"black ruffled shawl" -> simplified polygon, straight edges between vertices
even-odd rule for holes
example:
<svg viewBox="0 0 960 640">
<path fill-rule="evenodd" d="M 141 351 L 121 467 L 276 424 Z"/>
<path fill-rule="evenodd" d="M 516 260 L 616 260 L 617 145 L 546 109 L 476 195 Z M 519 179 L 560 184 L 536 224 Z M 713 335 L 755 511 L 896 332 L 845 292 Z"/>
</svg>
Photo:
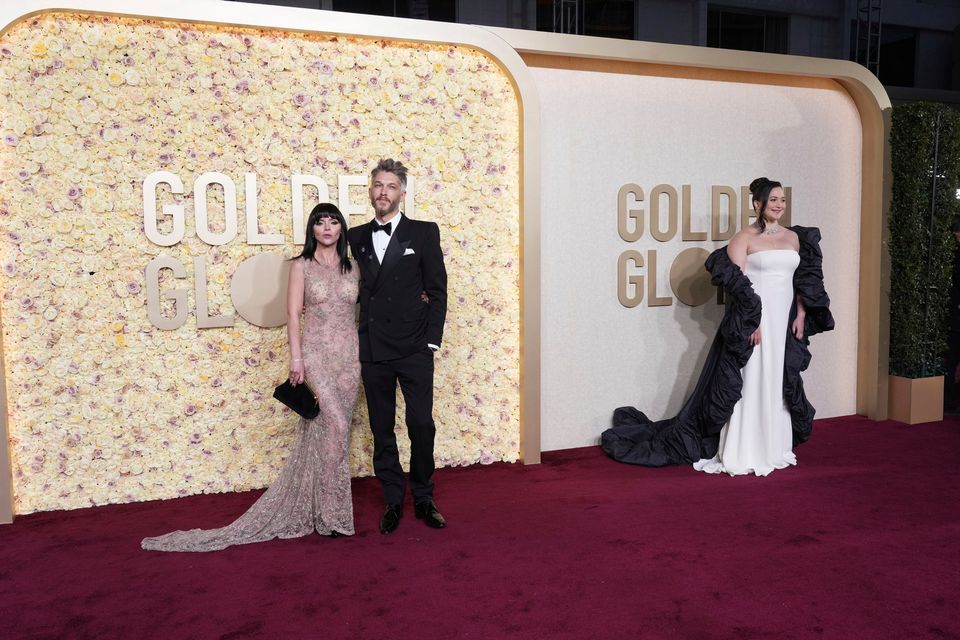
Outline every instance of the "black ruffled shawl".
<svg viewBox="0 0 960 640">
<path fill-rule="evenodd" d="M 601 434 L 601 446 L 607 454 L 618 461 L 649 466 L 691 463 L 703 458 L 712 458 L 718 451 L 720 431 L 729 419 L 742 391 L 742 370 L 753 351 L 747 339 L 760 326 L 761 302 L 749 280 L 729 258 L 725 246 L 713 252 L 704 263 L 714 285 L 724 287 L 727 307 L 695 388 L 677 416 L 656 422 L 634 407 L 621 407 L 614 411 L 613 426 Z M 793 226 L 800 240 L 800 263 L 794 274 L 793 283 L 795 294 L 786 336 L 783 388 L 784 399 L 791 414 L 794 446 L 810 438 L 815 410 L 805 396 L 801 375 L 810 363 L 809 336 L 835 328 L 829 309 L 829 299 L 824 289 L 819 229 Z M 804 337 L 798 340 L 789 330 L 796 316 L 796 296 L 803 300 L 806 309 Z"/>
</svg>

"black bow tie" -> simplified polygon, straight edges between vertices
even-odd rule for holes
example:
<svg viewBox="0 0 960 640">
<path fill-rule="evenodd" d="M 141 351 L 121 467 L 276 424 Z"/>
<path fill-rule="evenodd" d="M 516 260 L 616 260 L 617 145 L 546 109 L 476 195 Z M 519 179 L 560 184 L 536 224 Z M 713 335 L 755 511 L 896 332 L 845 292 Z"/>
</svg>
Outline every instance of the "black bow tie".
<svg viewBox="0 0 960 640">
<path fill-rule="evenodd" d="M 385 224 L 380 224 L 375 221 L 371 222 L 373 232 L 382 231 L 388 235 L 391 235 L 392 222 L 388 222 Z"/>
</svg>

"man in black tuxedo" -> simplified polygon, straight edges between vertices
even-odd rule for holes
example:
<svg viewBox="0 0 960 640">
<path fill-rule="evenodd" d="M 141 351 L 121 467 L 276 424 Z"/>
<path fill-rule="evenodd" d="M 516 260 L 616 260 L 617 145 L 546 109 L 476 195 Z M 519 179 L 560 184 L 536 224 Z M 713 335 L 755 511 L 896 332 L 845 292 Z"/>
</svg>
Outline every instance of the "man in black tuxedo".
<svg viewBox="0 0 960 640">
<path fill-rule="evenodd" d="M 437 224 L 406 218 L 398 209 L 406 193 L 407 171 L 402 163 L 388 159 L 380 161 L 371 173 L 370 197 L 376 219 L 348 230 L 348 240 L 361 274 L 359 335 L 361 371 L 374 441 L 374 469 L 383 486 L 386 508 L 380 522 L 381 533 L 390 533 L 398 527 L 406 488 L 395 435 L 396 391 L 398 382 L 406 403 L 406 425 L 411 444 L 410 481 L 416 516 L 435 529 L 447 526 L 433 500 L 434 443 L 435 425 L 432 414 L 433 394 L 434 354 L 441 344 L 446 312 L 446 291 L 447 279 Z"/>
</svg>

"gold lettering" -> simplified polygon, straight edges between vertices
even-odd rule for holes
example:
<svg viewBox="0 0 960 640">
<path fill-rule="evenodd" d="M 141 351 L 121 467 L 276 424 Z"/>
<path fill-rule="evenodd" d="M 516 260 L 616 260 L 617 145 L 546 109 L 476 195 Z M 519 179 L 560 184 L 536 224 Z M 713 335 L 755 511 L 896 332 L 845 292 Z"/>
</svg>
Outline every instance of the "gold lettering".
<svg viewBox="0 0 960 640">
<path fill-rule="evenodd" d="M 228 243 L 236 237 L 237 231 L 237 223 L 236 186 L 230 177 L 220 172 L 206 172 L 197 177 L 194 183 L 194 206 L 196 234 L 205 243 L 212 246 L 220 246 Z M 207 193 L 208 187 L 214 183 L 222 188 L 223 194 L 225 222 L 223 231 L 218 233 L 210 229 L 208 217 L 208 202 Z"/>
<path fill-rule="evenodd" d="M 635 242 L 642 237 L 644 229 L 642 208 L 628 209 L 628 195 L 633 195 L 638 203 L 643 202 L 644 196 L 642 188 L 635 184 L 629 183 L 622 186 L 618 193 L 618 233 L 625 242 Z M 633 220 L 633 229 L 631 230 L 628 223 L 629 218 Z"/>
<path fill-rule="evenodd" d="M 162 209 L 164 215 L 172 218 L 172 231 L 167 234 L 161 233 L 158 227 L 157 212 L 157 185 L 162 184 L 169 185 L 171 193 L 178 194 L 183 194 L 183 183 L 175 174 L 165 171 L 156 171 L 146 175 L 143 185 L 144 232 L 148 239 L 155 244 L 162 246 L 172 246 L 178 243 L 183 239 L 185 230 L 185 217 L 183 205 L 165 204 Z"/>
<path fill-rule="evenodd" d="M 648 250 L 648 276 L 647 281 L 648 289 L 647 294 L 648 306 L 668 306 L 672 305 L 673 300 L 671 296 L 657 296 L 657 250 Z"/>
<path fill-rule="evenodd" d="M 791 226 L 792 198 L 792 187 L 784 187 L 784 192 L 786 203 L 783 215 L 781 217 L 779 224 L 787 227 Z"/>
<path fill-rule="evenodd" d="M 711 239 L 715 241 L 730 240 L 736 231 L 736 215 L 737 199 L 735 190 L 731 186 L 721 185 L 714 185 L 711 190 Z M 723 196 L 726 200 L 726 228 L 721 230 L 722 207 L 720 202 Z"/>
<path fill-rule="evenodd" d="M 746 186 L 741 187 L 741 205 L 740 226 L 741 230 L 747 228 L 756 218 L 756 213 L 753 207 L 752 196 L 747 185 Z"/>
<path fill-rule="evenodd" d="M 188 312 L 187 307 L 187 289 L 160 289 L 160 281 L 159 274 L 161 269 L 171 269 L 174 278 L 185 278 L 187 274 L 184 266 L 177 260 L 168 256 L 158 256 L 148 263 L 145 274 L 148 318 L 153 325 L 163 330 L 173 330 L 178 328 L 186 322 Z M 162 314 L 161 305 L 161 298 L 173 300 L 175 313 L 173 317 L 168 318 Z"/>
<path fill-rule="evenodd" d="M 257 326 L 270 328 L 284 325 L 287 321 L 287 296 L 290 262 L 273 253 L 265 252 L 246 259 L 239 264 L 231 280 L 231 296 L 236 313 L 246 321 Z"/>
<path fill-rule="evenodd" d="M 677 191 L 670 185 L 662 184 L 654 187 L 651 193 L 650 204 L 650 233 L 657 241 L 664 242 L 670 241 L 677 233 Z M 660 203 L 663 195 L 667 196 L 668 206 L 667 230 L 663 231 L 660 227 Z"/>
<path fill-rule="evenodd" d="M 643 275 L 627 275 L 628 262 L 632 262 L 637 268 L 644 268 L 644 259 L 640 252 L 633 250 L 627 250 L 622 253 L 618 260 L 618 299 L 622 306 L 629 308 L 633 308 L 642 303 L 644 279 Z"/>
<path fill-rule="evenodd" d="M 674 260 L 669 273 L 671 289 L 678 300 L 686 305 L 693 307 L 703 305 L 713 297 L 714 293 L 710 275 L 704 268 L 704 264 L 710 253 L 706 250 L 698 247 L 694 247 L 683 250 Z"/>
<path fill-rule="evenodd" d="M 257 173 L 247 172 L 245 176 L 245 200 L 246 222 L 246 244 L 280 245 L 285 243 L 283 234 L 260 233 L 259 228 L 257 190 Z"/>
<path fill-rule="evenodd" d="M 358 219 L 356 223 L 350 221 L 355 217 L 359 217 L 364 222 L 370 218 L 370 208 L 369 193 L 367 189 L 370 185 L 366 175 L 340 175 L 338 179 L 338 200 L 339 208 L 348 222 L 348 226 L 361 223 Z M 408 206 L 409 194 L 413 191 L 408 189 L 408 197 L 404 202 L 405 215 L 412 216 L 412 211 Z M 362 187 L 362 194 L 355 199 L 350 191 L 358 191 L 357 187 Z M 408 188 L 410 187 L 409 181 L 410 177 L 408 175 Z"/>
<path fill-rule="evenodd" d="M 216 328 L 233 326 L 234 322 L 234 314 L 211 317 L 209 314 L 208 301 L 207 280 L 205 264 L 205 258 L 201 256 L 194 256 L 194 268 L 196 303 L 196 312 L 197 328 Z"/>
<path fill-rule="evenodd" d="M 682 231 L 681 233 L 683 241 L 706 241 L 708 236 L 706 231 L 693 231 L 691 228 L 691 185 L 682 185 L 681 191 L 682 225 Z"/>
</svg>

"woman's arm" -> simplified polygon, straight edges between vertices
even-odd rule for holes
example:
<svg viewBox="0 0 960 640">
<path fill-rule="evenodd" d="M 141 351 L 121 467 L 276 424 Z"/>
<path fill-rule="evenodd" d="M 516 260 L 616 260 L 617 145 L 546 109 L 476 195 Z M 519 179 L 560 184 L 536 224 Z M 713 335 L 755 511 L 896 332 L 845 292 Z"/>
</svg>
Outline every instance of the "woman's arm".
<svg viewBox="0 0 960 640">
<path fill-rule="evenodd" d="M 304 382 L 305 374 L 301 345 L 301 315 L 303 310 L 304 292 L 304 268 L 302 260 L 295 260 L 290 266 L 287 296 L 287 309 L 288 315 L 287 330 L 291 361 L 289 371 L 289 379 L 292 384 L 296 385 Z"/>
<path fill-rule="evenodd" d="M 742 231 L 736 234 L 731 240 L 727 247 L 727 254 L 731 261 L 739 267 L 741 271 L 745 270 L 749 240 L 748 236 Z"/>
<path fill-rule="evenodd" d="M 745 271 L 749 241 L 748 235 L 743 230 L 734 236 L 727 248 L 727 253 L 730 260 L 740 268 L 741 272 Z M 759 345 L 761 341 L 761 334 L 759 326 L 748 338 L 748 342 L 753 346 Z"/>
</svg>

